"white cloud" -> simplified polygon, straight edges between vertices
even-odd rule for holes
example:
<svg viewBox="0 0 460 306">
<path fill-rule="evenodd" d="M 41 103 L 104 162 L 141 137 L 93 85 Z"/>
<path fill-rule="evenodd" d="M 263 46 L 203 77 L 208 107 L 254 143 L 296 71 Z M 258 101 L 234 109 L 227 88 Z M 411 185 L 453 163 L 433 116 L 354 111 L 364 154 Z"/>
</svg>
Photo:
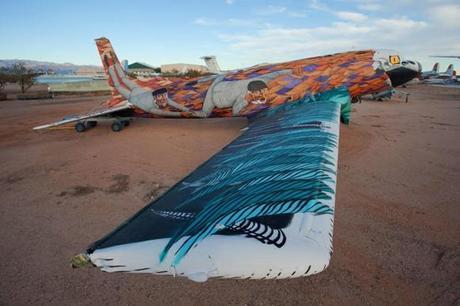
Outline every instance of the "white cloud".
<svg viewBox="0 0 460 306">
<path fill-rule="evenodd" d="M 215 19 L 203 18 L 200 17 L 200 18 L 195 19 L 193 23 L 197 25 L 206 26 L 214 26 L 218 24 L 218 23 Z"/>
<path fill-rule="evenodd" d="M 233 4 L 234 2 L 234 0 L 225 0 L 225 3 L 229 5 Z"/>
<path fill-rule="evenodd" d="M 452 4 L 445 5 L 435 6 L 430 9 L 429 12 L 434 22 L 436 22 L 443 26 L 450 27 L 460 27 L 460 5 Z"/>
<path fill-rule="evenodd" d="M 263 16 L 278 15 L 283 14 L 293 18 L 304 18 L 306 17 L 308 12 L 304 9 L 298 10 L 291 10 L 284 6 L 268 5 L 267 7 L 259 8 L 258 8 L 254 11 L 256 15 Z"/>
<path fill-rule="evenodd" d="M 356 22 L 363 22 L 367 20 L 368 18 L 366 15 L 359 13 L 347 11 L 341 11 L 336 13 L 336 15 L 340 18 L 347 21 Z"/>
<path fill-rule="evenodd" d="M 303 11 L 289 11 L 287 12 L 290 17 L 298 18 L 302 18 L 307 17 L 308 13 L 306 10 L 301 10 Z"/>
<path fill-rule="evenodd" d="M 358 9 L 368 11 L 378 11 L 383 9 L 383 6 L 381 4 L 375 3 L 365 3 L 357 5 Z"/>
<path fill-rule="evenodd" d="M 425 28 L 428 24 L 424 21 L 417 21 L 410 19 L 406 17 L 401 17 L 399 18 L 385 18 L 377 19 L 374 23 L 375 25 L 383 31 L 391 30 L 396 31 L 407 31 L 413 29 L 421 29 Z"/>
<path fill-rule="evenodd" d="M 352 49 L 396 49 L 404 55 L 418 59 L 425 58 L 424 63 L 432 65 L 432 59 L 427 56 L 433 54 L 460 54 L 460 31 L 460 3 L 456 0 L 402 0 L 389 4 L 379 0 L 351 0 L 344 10 L 333 8 L 331 2 L 325 3 L 318 0 L 307 0 L 303 10 L 294 10 L 286 6 L 266 6 L 263 10 L 253 11 L 259 18 L 215 20 L 197 20 L 196 24 L 222 26 L 217 35 L 225 46 L 221 59 L 232 67 L 253 65 L 262 62 L 273 62 L 344 51 Z M 308 15 L 312 15 L 313 11 L 318 11 L 325 16 L 319 25 L 312 25 L 307 20 L 298 22 L 296 26 L 288 26 L 283 22 L 284 18 L 271 18 L 275 16 L 304 18 Z M 274 24 L 264 24 L 263 21 L 268 19 L 273 20 Z M 306 11 L 308 6 L 312 11 Z"/>
<path fill-rule="evenodd" d="M 220 20 L 209 18 L 205 18 L 201 17 L 194 19 L 193 23 L 200 26 L 210 27 L 214 27 L 218 26 L 223 27 L 237 27 L 256 28 L 267 27 L 271 25 L 268 23 L 261 22 L 257 20 L 251 19 L 245 19 L 231 18 Z"/>
<path fill-rule="evenodd" d="M 283 6 L 268 5 L 268 6 L 264 8 L 260 8 L 256 10 L 256 14 L 261 15 L 270 15 L 279 14 L 283 13 L 287 11 L 287 8 Z"/>
<path fill-rule="evenodd" d="M 309 6 L 311 9 L 323 11 L 329 11 L 329 9 L 327 5 L 318 0 L 309 0 Z"/>
<path fill-rule="evenodd" d="M 427 27 L 427 22 L 414 20 L 404 17 L 368 19 L 359 18 L 360 22 L 347 21 L 335 22 L 328 26 L 312 27 L 298 27 L 294 28 L 282 27 L 262 28 L 251 34 L 220 35 L 221 39 L 229 45 L 234 54 L 242 59 L 244 63 L 253 64 L 262 61 L 283 61 L 291 59 L 344 51 L 355 49 L 395 49 L 406 53 L 410 55 L 417 51 L 425 39 L 424 32 Z"/>
</svg>

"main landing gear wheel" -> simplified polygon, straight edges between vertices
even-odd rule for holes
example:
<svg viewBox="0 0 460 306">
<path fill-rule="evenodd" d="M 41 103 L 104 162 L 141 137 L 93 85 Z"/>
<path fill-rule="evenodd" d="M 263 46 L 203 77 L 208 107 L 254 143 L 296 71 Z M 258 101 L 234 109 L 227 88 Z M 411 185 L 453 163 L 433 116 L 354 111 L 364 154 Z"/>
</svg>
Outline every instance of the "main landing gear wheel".
<svg viewBox="0 0 460 306">
<path fill-rule="evenodd" d="M 76 132 L 81 133 L 85 131 L 86 129 L 86 127 L 84 123 L 82 122 L 78 122 L 75 124 L 75 128 Z"/>
<path fill-rule="evenodd" d="M 122 122 L 118 121 L 114 121 L 111 126 L 112 131 L 116 132 L 120 132 L 123 128 L 123 126 L 124 126 Z"/>
</svg>

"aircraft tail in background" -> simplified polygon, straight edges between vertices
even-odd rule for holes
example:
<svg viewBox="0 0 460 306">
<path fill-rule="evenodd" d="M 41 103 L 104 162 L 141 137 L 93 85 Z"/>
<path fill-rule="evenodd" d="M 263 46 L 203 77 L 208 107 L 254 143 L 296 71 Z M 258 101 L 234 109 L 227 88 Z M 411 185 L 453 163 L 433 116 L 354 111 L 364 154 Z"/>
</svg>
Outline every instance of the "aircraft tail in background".
<svg viewBox="0 0 460 306">
<path fill-rule="evenodd" d="M 203 56 L 202 59 L 204 60 L 209 71 L 209 72 L 218 74 L 219 73 L 221 72 L 220 66 L 218 64 L 215 56 Z"/>
<path fill-rule="evenodd" d="M 433 66 L 432 73 L 437 74 L 439 73 L 439 64 L 437 61 Z"/>
<path fill-rule="evenodd" d="M 449 65 L 446 70 L 445 73 L 447 75 L 452 76 L 454 71 L 454 67 L 453 64 L 449 64 Z"/>
</svg>

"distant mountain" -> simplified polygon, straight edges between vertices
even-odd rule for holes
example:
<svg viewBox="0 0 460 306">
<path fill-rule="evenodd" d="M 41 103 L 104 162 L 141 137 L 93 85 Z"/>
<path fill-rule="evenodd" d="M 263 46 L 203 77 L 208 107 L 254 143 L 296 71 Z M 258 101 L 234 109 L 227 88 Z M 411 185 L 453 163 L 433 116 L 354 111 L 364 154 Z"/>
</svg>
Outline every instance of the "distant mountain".
<svg viewBox="0 0 460 306">
<path fill-rule="evenodd" d="M 55 73 L 64 74 L 72 74 L 80 70 L 89 70 L 94 71 L 103 69 L 99 66 L 89 65 L 77 65 L 70 63 L 59 63 L 39 61 L 30 60 L 8 59 L 4 60 L 0 59 L 0 68 L 4 67 L 8 68 L 14 65 L 19 62 L 24 63 L 27 68 L 32 69 L 38 72 L 42 72 L 51 71 Z"/>
</svg>

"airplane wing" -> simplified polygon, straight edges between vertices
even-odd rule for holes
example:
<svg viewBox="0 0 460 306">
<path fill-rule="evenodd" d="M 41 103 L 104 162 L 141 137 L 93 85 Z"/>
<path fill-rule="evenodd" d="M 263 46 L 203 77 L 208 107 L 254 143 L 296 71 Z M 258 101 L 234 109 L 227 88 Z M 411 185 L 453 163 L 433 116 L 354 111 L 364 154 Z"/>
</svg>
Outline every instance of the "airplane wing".
<svg viewBox="0 0 460 306">
<path fill-rule="evenodd" d="M 58 121 L 48 124 L 37 126 L 32 129 L 37 130 L 49 128 L 62 125 L 87 119 L 115 113 L 116 112 L 132 108 L 132 105 L 128 101 L 124 101 L 114 106 L 105 105 L 94 110 L 90 112 L 68 116 Z"/>
<path fill-rule="evenodd" d="M 448 55 L 433 55 L 429 57 L 444 58 L 455 58 L 460 59 L 460 56 Z"/>
<path fill-rule="evenodd" d="M 279 106 L 252 120 L 247 129 L 235 140 L 156 200 L 152 202 L 108 235 L 92 244 L 85 253 L 74 257 L 74 264 L 81 265 L 91 263 L 107 272 L 130 272 L 185 276 L 194 281 L 204 281 L 211 277 L 267 279 L 300 277 L 320 272 L 326 268 L 332 254 L 332 243 L 339 133 L 339 121 L 341 104 L 345 101 L 349 103 L 350 97 L 345 88 Z"/>
</svg>

